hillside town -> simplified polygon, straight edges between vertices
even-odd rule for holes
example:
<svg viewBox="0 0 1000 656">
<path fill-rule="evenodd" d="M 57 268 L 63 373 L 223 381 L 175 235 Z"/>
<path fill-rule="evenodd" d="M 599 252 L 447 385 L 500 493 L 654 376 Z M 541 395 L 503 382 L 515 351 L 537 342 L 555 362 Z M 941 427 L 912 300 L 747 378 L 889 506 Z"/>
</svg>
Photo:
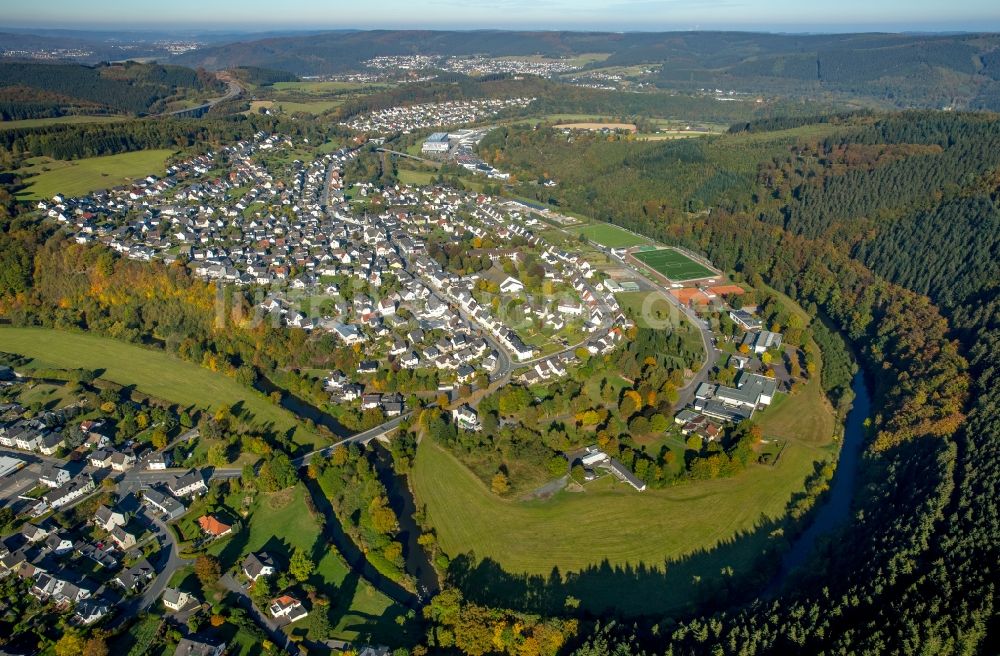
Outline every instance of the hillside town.
<svg viewBox="0 0 1000 656">
<path fill-rule="evenodd" d="M 243 287 L 254 294 L 257 319 L 303 331 L 331 333 L 342 345 L 363 347 L 366 357 L 355 371 L 333 372 L 325 384 L 334 399 L 393 417 L 405 411 L 400 394 L 379 394 L 365 388 L 365 378 L 393 367 L 429 375 L 440 385 L 487 383 L 509 374 L 515 364 L 535 364 L 524 376 L 528 382 L 563 376 L 576 348 L 583 346 L 593 353 L 610 351 L 627 321 L 609 288 L 602 284 L 588 260 L 549 244 L 533 232 L 540 220 L 524 204 L 448 188 L 399 186 L 379 190 L 368 182 L 344 183 L 345 168 L 359 150 L 340 149 L 306 164 L 297 160 L 283 167 L 267 167 L 259 157 L 292 147 L 286 136 L 258 134 L 257 138 L 170 165 L 164 177 L 150 176 L 127 187 L 38 203 L 39 212 L 69 229 L 78 243 L 100 242 L 133 260 L 185 261 L 196 276 L 219 283 Z M 449 267 L 441 246 L 454 239 L 466 243 L 480 270 L 471 272 Z"/>
</svg>

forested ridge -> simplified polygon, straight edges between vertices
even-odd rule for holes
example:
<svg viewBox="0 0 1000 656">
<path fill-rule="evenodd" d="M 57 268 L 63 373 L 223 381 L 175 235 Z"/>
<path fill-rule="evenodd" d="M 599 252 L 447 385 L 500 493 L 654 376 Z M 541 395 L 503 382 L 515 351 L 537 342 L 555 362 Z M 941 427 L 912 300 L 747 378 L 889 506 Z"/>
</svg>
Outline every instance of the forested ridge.
<svg viewBox="0 0 1000 656">
<path fill-rule="evenodd" d="M 612 185 L 594 184 L 591 204 L 626 227 L 706 253 L 718 265 L 751 279 L 758 276 L 816 312 L 820 311 L 854 344 L 875 386 L 875 416 L 852 527 L 823 546 L 796 585 L 777 598 L 675 624 L 669 621 L 627 632 L 600 636 L 578 653 L 707 653 L 989 653 L 996 642 L 996 566 L 1000 540 L 1000 514 L 997 507 L 1000 477 L 1000 396 L 995 385 L 995 353 L 1000 345 L 996 197 L 995 117 L 978 115 L 906 114 L 849 119 L 818 138 L 805 129 L 791 136 L 658 146 L 589 143 L 561 146 L 558 135 L 499 135 L 493 156 L 515 162 L 539 142 L 552 143 L 563 152 L 574 147 L 595 164 L 595 174 L 642 159 L 642 175 L 627 173 Z M 704 187 L 684 182 L 687 167 L 734 180 L 709 199 L 716 204 L 710 213 L 686 214 Z M 578 159 L 561 167 L 547 157 L 550 177 L 567 176 L 573 184 L 545 192 L 570 208 L 586 212 L 589 204 L 576 195 Z M 637 202 L 656 178 L 680 194 L 672 209 Z M 756 158 L 756 174 L 746 176 Z M 602 152 L 612 164 L 603 169 Z"/>
<path fill-rule="evenodd" d="M 59 115 L 66 111 L 67 100 L 70 105 L 102 107 L 106 112 L 136 115 L 152 113 L 163 109 L 163 100 L 185 91 L 195 93 L 221 91 L 221 83 L 211 74 L 182 67 L 130 62 L 92 67 L 83 65 L 11 62 L 0 64 L 0 119 L 8 120 Z M 19 97 L 25 94 L 10 94 L 9 89 L 32 89 L 40 96 L 55 94 L 61 97 L 61 102 L 40 102 L 40 97 L 26 103 Z"/>
</svg>

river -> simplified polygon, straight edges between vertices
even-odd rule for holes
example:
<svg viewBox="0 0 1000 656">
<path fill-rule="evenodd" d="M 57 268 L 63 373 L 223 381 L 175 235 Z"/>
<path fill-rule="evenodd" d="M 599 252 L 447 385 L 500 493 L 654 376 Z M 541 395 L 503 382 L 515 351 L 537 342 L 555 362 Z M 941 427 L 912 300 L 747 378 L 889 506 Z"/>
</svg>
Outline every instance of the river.
<svg viewBox="0 0 1000 656">
<path fill-rule="evenodd" d="M 418 542 L 421 530 L 414 517 L 416 506 L 406 476 L 397 474 L 393 466 L 392 457 L 388 450 L 381 444 L 374 443 L 374 463 L 380 479 L 387 488 L 390 505 L 397 515 L 401 529 L 399 539 L 403 546 L 406 571 L 417 581 L 418 592 L 424 600 L 440 591 L 437 573 L 426 552 Z"/>
<path fill-rule="evenodd" d="M 846 419 L 844 437 L 839 456 L 837 468 L 825 500 L 822 505 L 813 515 L 812 523 L 797 537 L 783 557 L 780 570 L 763 595 L 770 596 L 778 592 L 793 572 L 805 563 L 812 553 L 818 539 L 838 528 L 849 520 L 866 432 L 865 423 L 871 413 L 871 399 L 863 372 L 859 370 L 852 381 L 852 387 L 855 397 Z"/>
</svg>

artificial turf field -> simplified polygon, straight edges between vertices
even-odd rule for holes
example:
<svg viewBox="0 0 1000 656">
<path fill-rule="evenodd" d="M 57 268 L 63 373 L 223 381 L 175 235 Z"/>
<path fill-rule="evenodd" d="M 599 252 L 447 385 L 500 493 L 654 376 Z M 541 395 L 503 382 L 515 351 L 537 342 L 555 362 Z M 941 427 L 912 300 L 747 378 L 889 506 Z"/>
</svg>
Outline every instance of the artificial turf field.
<svg viewBox="0 0 1000 656">
<path fill-rule="evenodd" d="M 695 261 L 679 251 L 672 249 L 652 250 L 634 252 L 633 257 L 674 282 L 678 282 L 716 277 L 718 273 Z"/>
</svg>

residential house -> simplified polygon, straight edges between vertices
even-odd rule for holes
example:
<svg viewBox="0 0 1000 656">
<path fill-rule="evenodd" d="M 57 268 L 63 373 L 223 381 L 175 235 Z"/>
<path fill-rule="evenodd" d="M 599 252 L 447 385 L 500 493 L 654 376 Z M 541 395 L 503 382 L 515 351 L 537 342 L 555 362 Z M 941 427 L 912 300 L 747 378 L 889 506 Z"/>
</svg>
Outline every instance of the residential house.
<svg viewBox="0 0 1000 656">
<path fill-rule="evenodd" d="M 80 474 L 72 479 L 67 483 L 42 496 L 43 500 L 52 508 L 60 508 L 81 498 L 96 488 L 93 480 L 88 474 Z"/>
<path fill-rule="evenodd" d="M 172 458 L 169 451 L 153 453 L 146 461 L 146 468 L 150 470 L 164 470 L 168 468 L 172 465 Z"/>
<path fill-rule="evenodd" d="M 167 587 L 164 591 L 162 597 L 164 605 L 168 609 L 177 612 L 182 610 L 197 600 L 192 595 L 177 588 Z"/>
<path fill-rule="evenodd" d="M 452 416 L 458 427 L 465 430 L 474 431 L 480 430 L 481 426 L 479 422 L 477 412 L 467 404 L 464 404 L 452 410 Z"/>
<path fill-rule="evenodd" d="M 242 570 L 245 576 L 252 581 L 255 581 L 262 576 L 265 577 L 275 574 L 275 564 L 272 556 L 266 552 L 252 552 L 246 556 L 242 564 Z"/>
<path fill-rule="evenodd" d="M 289 623 L 293 623 L 306 617 L 308 613 L 300 601 L 286 594 L 272 600 L 269 607 L 271 615 L 277 619 L 284 619 Z"/>
<path fill-rule="evenodd" d="M 154 488 L 143 491 L 143 499 L 147 506 L 164 515 L 169 521 L 177 518 L 184 514 L 185 510 L 185 506 L 172 496 Z"/>
<path fill-rule="evenodd" d="M 144 559 L 132 567 L 119 573 L 113 581 L 125 590 L 132 593 L 137 592 L 156 577 L 156 571 L 149 562 Z"/>
<path fill-rule="evenodd" d="M 207 535 L 213 538 L 219 538 L 232 533 L 232 526 L 226 523 L 221 521 L 214 516 L 210 515 L 203 515 L 198 519 L 198 523 L 202 531 Z"/>
<path fill-rule="evenodd" d="M 110 465 L 113 471 L 120 472 L 124 472 L 130 470 L 134 465 L 136 461 L 136 457 L 133 451 L 117 451 L 112 454 L 110 458 Z"/>
<path fill-rule="evenodd" d="M 104 601 L 100 599 L 84 599 L 75 605 L 73 619 L 75 623 L 85 626 L 89 626 L 95 623 L 107 615 L 110 611 L 109 605 Z"/>
<path fill-rule="evenodd" d="M 122 526 L 114 526 L 109 532 L 110 539 L 122 550 L 127 550 L 136 545 L 137 541 L 136 535 Z"/>
<path fill-rule="evenodd" d="M 167 487 L 174 496 L 182 498 L 188 496 L 197 495 L 206 492 L 208 488 L 203 478 L 202 474 L 197 470 L 193 469 L 181 476 L 175 477 L 173 482 L 169 483 Z"/>
<path fill-rule="evenodd" d="M 58 432 L 54 432 L 44 435 L 39 443 L 38 450 L 45 455 L 52 456 L 66 444 L 62 434 Z"/>
<path fill-rule="evenodd" d="M 220 643 L 196 636 L 189 638 L 182 638 L 179 642 L 174 652 L 174 656 L 221 656 L 225 653 L 226 643 L 222 642 Z"/>
<path fill-rule="evenodd" d="M 41 472 L 39 476 L 39 483 L 53 489 L 57 488 L 69 482 L 71 478 L 69 470 L 49 464 L 43 464 Z"/>
</svg>

